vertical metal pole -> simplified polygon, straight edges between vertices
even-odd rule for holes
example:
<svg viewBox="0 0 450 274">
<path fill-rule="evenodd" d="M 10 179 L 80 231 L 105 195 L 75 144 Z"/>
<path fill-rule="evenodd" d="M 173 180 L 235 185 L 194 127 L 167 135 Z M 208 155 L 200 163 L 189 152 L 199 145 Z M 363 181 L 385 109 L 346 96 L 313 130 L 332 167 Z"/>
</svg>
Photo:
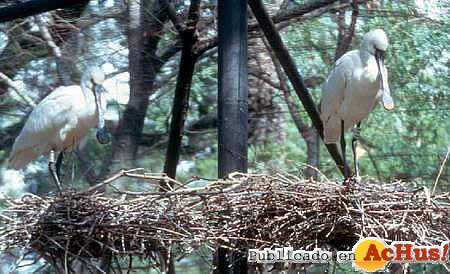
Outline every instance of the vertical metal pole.
<svg viewBox="0 0 450 274">
<path fill-rule="evenodd" d="M 247 0 L 218 0 L 218 7 L 218 96 L 219 140 L 218 163 L 219 167 L 218 174 L 220 178 L 226 176 L 230 173 L 236 171 L 247 172 L 247 166 L 248 112 L 248 84 L 247 61 Z"/>
<path fill-rule="evenodd" d="M 248 84 L 247 61 L 247 0 L 218 0 L 218 117 L 219 121 L 218 142 L 218 174 L 220 179 L 235 171 L 247 172 L 248 106 Z M 234 256 L 225 249 L 220 248 L 217 254 L 216 273 L 230 273 L 230 264 L 233 264 L 233 273 L 247 273 L 247 266 L 245 256 L 239 256 L 235 252 Z"/>
</svg>

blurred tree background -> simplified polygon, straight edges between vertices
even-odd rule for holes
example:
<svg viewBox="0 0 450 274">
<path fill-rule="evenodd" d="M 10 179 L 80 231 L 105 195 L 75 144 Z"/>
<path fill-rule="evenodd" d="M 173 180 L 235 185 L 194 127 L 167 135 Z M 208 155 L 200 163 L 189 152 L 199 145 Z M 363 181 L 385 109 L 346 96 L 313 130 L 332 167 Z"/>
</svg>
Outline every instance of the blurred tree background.
<svg viewBox="0 0 450 274">
<path fill-rule="evenodd" d="M 41 157 L 21 171 L 7 170 L 9 152 L 33 106 L 38 103 L 57 86 L 78 83 L 82 72 L 91 66 L 100 66 L 107 75 L 105 87 L 109 94 L 107 125 L 114 139 L 111 144 L 103 146 L 96 141 L 94 130 L 74 152 L 68 154 L 63 167 L 63 184 L 82 188 L 107 178 L 122 168 L 143 167 L 152 172 L 163 172 L 165 163 L 174 93 L 185 70 L 179 66 L 182 47 L 191 42 L 195 65 L 192 83 L 183 87 L 190 92 L 189 102 L 176 178 L 182 182 L 193 176 L 217 178 L 217 63 L 216 0 L 200 0 L 199 16 L 193 39 L 186 39 L 192 5 L 198 1 L 170 0 L 90 0 L 67 8 L 11 21 L 0 25 L 0 195 L 22 195 L 26 192 L 42 195 L 55 190 L 47 169 L 47 158 Z M 442 163 L 450 147 L 449 34 L 449 1 L 399 0 L 322 1 L 266 0 L 266 5 L 316 103 L 320 100 L 321 87 L 336 57 L 349 49 L 358 47 L 364 33 L 375 28 L 383 28 L 391 41 L 386 58 L 395 109 L 389 112 L 378 106 L 362 124 L 361 142 L 358 153 L 362 174 L 383 182 L 400 179 L 431 187 L 439 178 L 436 191 L 449 191 L 449 168 Z M 249 12 L 249 172 L 287 172 L 306 177 L 318 175 L 308 165 L 316 166 L 320 171 L 318 179 L 342 180 L 341 175 L 311 125 L 309 119 L 258 28 L 253 16 Z M 180 259 L 177 265 L 178 272 L 205 273 L 211 262 L 208 251 L 204 255 Z M 117 184 L 120 188 L 134 191 L 147 190 L 149 186 L 129 179 L 123 179 Z M 325 2 L 322 6 L 305 13 L 301 11 L 312 2 Z M 22 1 L 0 1 L 1 8 Z"/>
</svg>

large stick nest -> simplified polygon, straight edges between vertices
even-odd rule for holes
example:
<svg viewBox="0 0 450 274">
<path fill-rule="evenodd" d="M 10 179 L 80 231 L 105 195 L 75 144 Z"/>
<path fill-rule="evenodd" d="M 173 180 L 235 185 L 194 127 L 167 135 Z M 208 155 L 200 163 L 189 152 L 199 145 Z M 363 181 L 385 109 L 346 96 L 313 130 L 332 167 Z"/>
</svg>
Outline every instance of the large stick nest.
<svg viewBox="0 0 450 274">
<path fill-rule="evenodd" d="M 61 197 L 40 197 L 28 194 L 20 199 L 6 200 L 8 207 L 0 213 L 0 251 L 16 247 L 32 248 L 42 254 L 53 257 L 97 258 L 108 252 L 118 255 L 130 254 L 146 256 L 172 242 L 193 247 L 206 246 L 214 249 L 221 245 L 231 248 L 256 248 L 290 246 L 300 249 L 310 250 L 315 247 L 330 246 L 339 250 L 348 250 L 362 237 L 376 236 L 389 242 L 393 240 L 408 240 L 421 245 L 439 244 L 450 239 L 449 217 L 450 213 L 450 193 L 431 195 L 426 187 L 414 188 L 404 182 L 395 182 L 383 185 L 363 183 L 344 186 L 331 182 L 316 182 L 285 174 L 267 175 L 234 173 L 224 180 L 213 181 L 201 188 L 192 188 L 173 181 L 178 189 L 164 193 L 156 192 L 119 192 L 106 194 L 96 192 L 99 186 L 80 192 L 67 192 Z M 157 183 L 171 180 L 164 175 L 156 176 L 135 171 L 121 171 L 118 176 L 104 182 L 101 186 L 105 186 L 118 177 L 127 176 Z"/>
</svg>

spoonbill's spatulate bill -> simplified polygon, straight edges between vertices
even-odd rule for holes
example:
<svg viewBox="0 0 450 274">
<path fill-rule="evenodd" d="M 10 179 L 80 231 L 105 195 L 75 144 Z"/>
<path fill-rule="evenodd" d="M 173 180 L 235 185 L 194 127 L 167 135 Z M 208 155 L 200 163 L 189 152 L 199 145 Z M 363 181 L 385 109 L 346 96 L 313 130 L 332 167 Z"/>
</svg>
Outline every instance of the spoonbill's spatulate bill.
<svg viewBox="0 0 450 274">
<path fill-rule="evenodd" d="M 322 91 L 322 97 L 320 110 L 324 128 L 324 139 L 325 143 L 335 143 L 341 140 L 341 148 L 344 161 L 346 164 L 344 131 L 356 125 L 352 142 L 353 155 L 354 159 L 356 176 L 359 177 L 359 173 L 356 156 L 356 147 L 359 136 L 359 130 L 361 121 L 366 118 L 380 100 L 386 110 L 392 110 L 394 105 L 389 88 L 387 70 L 384 61 L 386 52 L 388 45 L 388 40 L 384 31 L 380 29 L 375 29 L 365 34 L 360 49 L 348 52 L 336 61 L 335 65 L 330 72 L 326 82 L 323 86 Z M 346 169 L 345 176 L 348 179 L 350 171 Z"/>
<path fill-rule="evenodd" d="M 59 169 L 64 151 L 71 150 L 86 136 L 90 128 L 98 127 L 97 138 L 100 143 L 108 143 L 109 141 L 104 119 L 104 113 L 106 109 L 106 97 L 102 95 L 103 89 L 102 84 L 105 78 L 103 72 L 97 68 L 92 68 L 85 73 L 82 77 L 80 86 L 76 85 L 58 87 L 39 103 L 33 110 L 29 116 L 22 130 L 13 145 L 12 151 L 9 158 L 9 167 L 16 169 L 21 169 L 34 159 L 40 156 L 49 154 L 49 169 L 57 186 L 61 193 L 61 187 L 59 175 Z M 56 165 L 55 169 L 55 152 L 60 152 Z"/>
</svg>

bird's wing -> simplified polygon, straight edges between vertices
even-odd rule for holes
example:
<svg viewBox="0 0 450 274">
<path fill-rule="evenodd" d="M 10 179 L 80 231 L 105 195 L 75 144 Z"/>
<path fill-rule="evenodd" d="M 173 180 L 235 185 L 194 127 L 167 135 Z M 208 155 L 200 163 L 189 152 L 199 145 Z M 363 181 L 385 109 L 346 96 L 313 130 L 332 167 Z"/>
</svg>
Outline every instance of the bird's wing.
<svg viewBox="0 0 450 274">
<path fill-rule="evenodd" d="M 67 87 L 60 87 L 56 89 L 41 101 L 32 111 L 19 135 L 14 142 L 9 162 L 10 167 L 17 169 L 22 168 L 32 160 L 43 154 L 48 152 L 51 148 L 51 142 L 62 127 L 72 119 L 74 106 L 76 99 L 77 93 L 74 89 L 75 86 L 69 86 Z"/>
<path fill-rule="evenodd" d="M 340 118 L 338 114 L 341 106 L 345 98 L 348 81 L 349 77 L 352 72 L 353 64 L 353 58 L 354 50 L 345 54 L 337 60 L 335 65 L 330 72 L 326 81 L 322 87 L 321 112 L 321 118 L 324 124 L 324 138 L 326 143 L 333 143 L 338 141 L 340 136 Z"/>
</svg>

